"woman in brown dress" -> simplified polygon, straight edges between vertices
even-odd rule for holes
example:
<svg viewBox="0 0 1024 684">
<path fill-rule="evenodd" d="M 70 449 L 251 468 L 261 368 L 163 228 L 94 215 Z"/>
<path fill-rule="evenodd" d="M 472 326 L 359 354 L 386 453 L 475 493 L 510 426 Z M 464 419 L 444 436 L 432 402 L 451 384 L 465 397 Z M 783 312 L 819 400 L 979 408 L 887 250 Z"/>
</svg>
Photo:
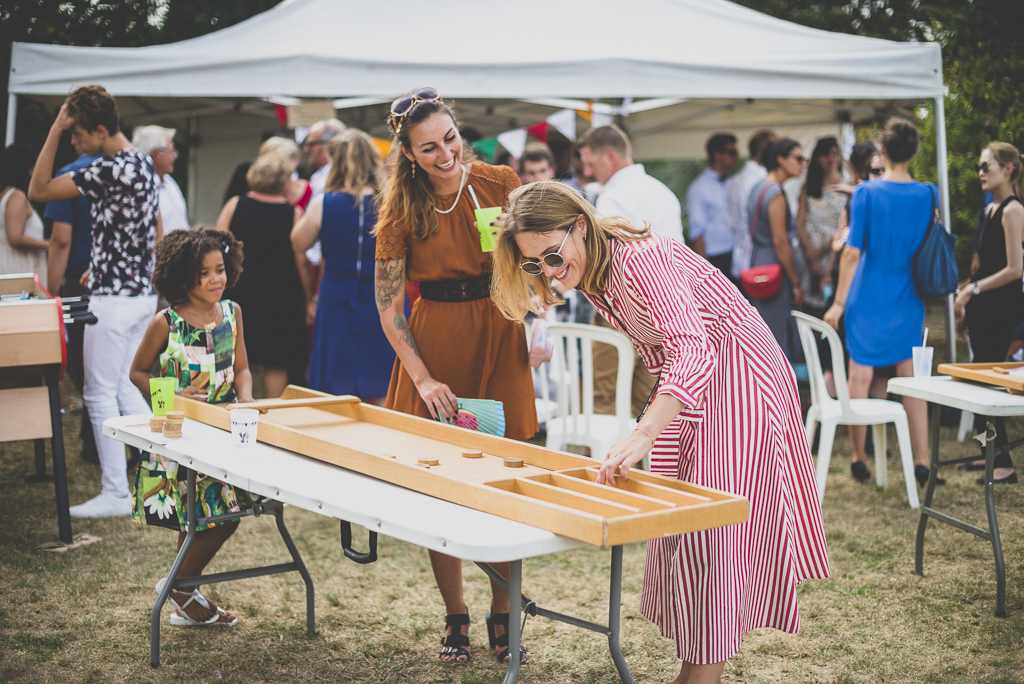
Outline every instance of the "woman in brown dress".
<svg viewBox="0 0 1024 684">
<path fill-rule="evenodd" d="M 522 324 L 506 320 L 490 299 L 491 253 L 483 251 L 474 209 L 504 206 L 511 191 L 521 184 L 511 169 L 475 162 L 463 145 L 454 113 L 433 88 L 423 88 L 395 100 L 387 122 L 394 140 L 378 214 L 375 283 L 376 300 L 383 328 L 397 354 L 385 407 L 423 417 L 452 416 L 457 410 L 456 397 L 490 399 L 504 402 L 506 437 L 523 440 L 533 436 L 538 429 L 525 333 Z M 466 662 L 470 657 L 468 633 L 469 611 L 462 594 L 462 560 L 430 550 L 431 564 L 446 607 L 446 632 L 439 658 L 446 662 Z M 492 605 L 487 621 L 492 646 L 501 662 L 508 660 L 507 634 L 509 599 L 505 591 L 492 582 Z M 420 294 L 407 323 L 404 313 L 405 280 L 420 282 Z M 508 563 L 493 565 L 498 572 L 508 578 Z"/>
</svg>

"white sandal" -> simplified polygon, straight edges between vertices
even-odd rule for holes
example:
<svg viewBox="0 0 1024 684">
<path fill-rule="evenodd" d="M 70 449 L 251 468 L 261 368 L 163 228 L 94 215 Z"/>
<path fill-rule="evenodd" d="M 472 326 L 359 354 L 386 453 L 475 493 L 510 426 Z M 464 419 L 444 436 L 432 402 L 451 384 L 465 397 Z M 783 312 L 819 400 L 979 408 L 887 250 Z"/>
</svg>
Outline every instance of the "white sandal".
<svg viewBox="0 0 1024 684">
<path fill-rule="evenodd" d="M 213 610 L 206 597 L 201 594 L 197 587 L 192 592 L 188 593 L 172 589 L 168 599 L 177 611 L 169 617 L 172 626 L 213 626 L 232 627 L 237 624 L 237 617 L 228 620 L 226 612 L 218 606 L 214 615 L 205 621 L 194 620 L 188 617 L 184 610 L 194 601 L 207 610 Z M 187 595 L 189 599 L 180 605 L 173 599 L 173 594 Z M 168 578 L 163 578 L 157 583 L 156 588 L 158 595 L 162 590 Z"/>
</svg>

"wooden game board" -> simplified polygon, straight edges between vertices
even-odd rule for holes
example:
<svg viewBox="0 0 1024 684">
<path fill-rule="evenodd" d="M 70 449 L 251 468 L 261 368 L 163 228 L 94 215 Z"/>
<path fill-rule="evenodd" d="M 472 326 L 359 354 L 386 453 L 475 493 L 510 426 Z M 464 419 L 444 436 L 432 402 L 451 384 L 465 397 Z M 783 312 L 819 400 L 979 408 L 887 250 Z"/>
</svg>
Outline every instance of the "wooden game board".
<svg viewBox="0 0 1024 684">
<path fill-rule="evenodd" d="M 977 382 L 1004 387 L 1011 394 L 1024 395 L 1024 376 L 1010 375 L 1007 370 L 1024 367 L 1024 363 L 1018 362 L 1010 363 L 984 363 L 940 364 L 937 369 L 937 373 L 950 375 L 956 380 Z"/>
<path fill-rule="evenodd" d="M 257 440 L 440 498 L 598 546 L 612 546 L 740 523 L 748 520 L 749 508 L 746 498 L 640 471 L 631 471 L 629 481 L 618 480 L 614 486 L 596 484 L 598 469 L 591 459 L 443 424 L 343 398 L 329 404 L 329 395 L 290 385 L 281 399 L 292 403 L 289 408 L 269 408 L 282 405 L 278 399 L 263 405 L 270 412 L 260 416 Z M 229 431 L 231 415 L 226 407 L 176 398 L 175 407 L 185 411 L 186 417 Z M 479 450 L 483 455 L 476 458 L 463 457 L 466 450 Z M 521 459 L 520 467 L 506 467 L 506 459 Z M 311 399 L 321 399 L 312 406 L 293 405 Z"/>
</svg>

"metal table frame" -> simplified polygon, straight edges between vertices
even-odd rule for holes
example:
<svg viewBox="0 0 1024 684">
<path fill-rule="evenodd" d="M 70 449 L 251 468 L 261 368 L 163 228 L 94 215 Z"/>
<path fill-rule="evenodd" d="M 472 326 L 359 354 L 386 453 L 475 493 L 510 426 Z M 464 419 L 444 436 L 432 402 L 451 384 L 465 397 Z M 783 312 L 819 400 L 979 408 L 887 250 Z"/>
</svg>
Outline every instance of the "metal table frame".
<svg viewBox="0 0 1024 684">
<path fill-rule="evenodd" d="M 510 595 L 510 605 L 519 606 L 519 612 L 550 619 L 606 635 L 609 651 L 623 684 L 634 682 L 619 645 L 623 547 L 611 547 L 611 561 L 608 624 L 603 625 L 543 608 L 522 593 L 522 559 L 582 547 L 586 544 L 434 498 L 264 444 L 253 445 L 245 454 L 257 449 L 271 450 L 282 471 L 294 466 L 311 467 L 363 487 L 371 486 L 420 507 L 429 506 L 440 512 L 439 518 L 460 520 L 460 530 L 468 518 L 483 523 L 488 532 L 473 538 L 447 541 L 456 530 L 445 530 L 445 539 L 429 528 L 430 520 L 418 520 L 419 515 L 386 520 L 379 511 L 369 515 L 356 511 L 341 511 L 335 502 L 318 501 L 301 493 L 285 491 L 275 483 L 248 479 L 243 472 L 245 461 L 235 456 L 229 433 L 186 419 L 184 438 L 164 443 L 144 425 L 149 416 L 125 416 L 105 421 L 103 434 L 170 459 L 186 468 L 189 501 L 196 501 L 196 469 L 225 476 L 224 480 L 258 495 L 251 510 L 197 520 L 195 506 L 189 505 L 186 538 L 171 567 L 168 578 L 153 607 L 151 619 L 151 666 L 159 667 L 160 614 L 172 588 L 215 583 L 288 572 L 299 572 L 306 585 L 308 631 L 315 634 L 314 583 L 283 521 L 283 505 L 287 503 L 326 516 L 341 519 L 342 543 L 346 556 L 363 564 L 376 559 L 376 531 L 466 560 L 487 556 L 474 562 Z M 180 579 L 178 573 L 196 534 L 196 525 L 264 514 L 274 514 L 279 533 L 293 562 Z M 510 617 L 508 630 L 510 655 L 504 684 L 516 683 L 521 666 L 517 655 L 521 641 L 521 622 Z M 370 552 L 361 555 L 350 547 L 351 534 L 348 519 L 370 530 Z M 189 456 L 197 450 L 197 443 L 216 441 L 219 450 L 207 450 L 205 455 L 219 451 L 223 456 L 217 464 Z M 512 548 L 495 539 L 494 528 L 522 538 Z M 505 581 L 489 563 L 510 562 L 510 578 Z M 259 498 L 262 489 L 271 498 Z"/>
<path fill-rule="evenodd" d="M 996 432 L 992 423 L 988 422 L 984 442 L 985 469 L 984 474 L 984 489 L 985 505 L 989 529 L 985 529 L 957 519 L 932 507 L 939 467 L 950 466 L 976 461 L 978 456 L 942 460 L 939 455 L 940 421 L 942 406 L 949 406 L 981 415 L 1011 416 L 1024 414 L 1024 397 L 1016 397 L 993 387 L 957 382 L 946 376 L 920 378 L 895 378 L 889 381 L 888 391 L 910 397 L 927 400 L 932 403 L 930 434 L 930 462 L 929 477 L 922 506 L 915 542 L 915 573 L 923 577 L 924 540 L 928 519 L 931 518 L 983 538 L 992 544 L 996 573 L 997 594 L 995 615 L 1006 618 L 1005 603 L 1005 567 L 994 499 L 994 484 L 993 480 L 994 462 L 997 452 L 994 443 Z M 999 451 L 1008 451 L 1024 442 L 1020 440 L 1001 447 Z"/>
</svg>

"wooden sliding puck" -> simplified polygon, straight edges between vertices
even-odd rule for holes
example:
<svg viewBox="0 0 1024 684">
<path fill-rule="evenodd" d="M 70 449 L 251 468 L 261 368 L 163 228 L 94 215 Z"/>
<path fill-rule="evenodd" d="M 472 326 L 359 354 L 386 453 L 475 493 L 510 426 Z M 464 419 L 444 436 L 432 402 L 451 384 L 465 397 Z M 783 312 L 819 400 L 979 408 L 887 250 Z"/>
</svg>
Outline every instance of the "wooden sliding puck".
<svg viewBox="0 0 1024 684">
<path fill-rule="evenodd" d="M 439 460 L 431 458 L 418 458 L 418 463 L 423 465 L 430 466 L 435 466 L 439 465 Z"/>
<path fill-rule="evenodd" d="M 151 431 L 156 432 L 162 432 L 165 420 L 164 416 L 154 416 L 149 419 L 149 426 Z"/>
<path fill-rule="evenodd" d="M 525 465 L 523 459 L 515 458 L 504 458 L 504 466 L 511 468 L 521 468 Z"/>
<path fill-rule="evenodd" d="M 417 467 L 425 469 L 429 469 L 431 467 L 427 464 L 417 462 L 419 463 L 414 464 L 415 467 Z"/>
<path fill-rule="evenodd" d="M 184 411 L 168 411 L 165 415 L 165 423 L 182 423 L 185 417 Z"/>
<path fill-rule="evenodd" d="M 479 450 L 466 449 L 462 451 L 462 457 L 470 459 L 479 459 L 483 457 L 483 453 Z"/>
</svg>

